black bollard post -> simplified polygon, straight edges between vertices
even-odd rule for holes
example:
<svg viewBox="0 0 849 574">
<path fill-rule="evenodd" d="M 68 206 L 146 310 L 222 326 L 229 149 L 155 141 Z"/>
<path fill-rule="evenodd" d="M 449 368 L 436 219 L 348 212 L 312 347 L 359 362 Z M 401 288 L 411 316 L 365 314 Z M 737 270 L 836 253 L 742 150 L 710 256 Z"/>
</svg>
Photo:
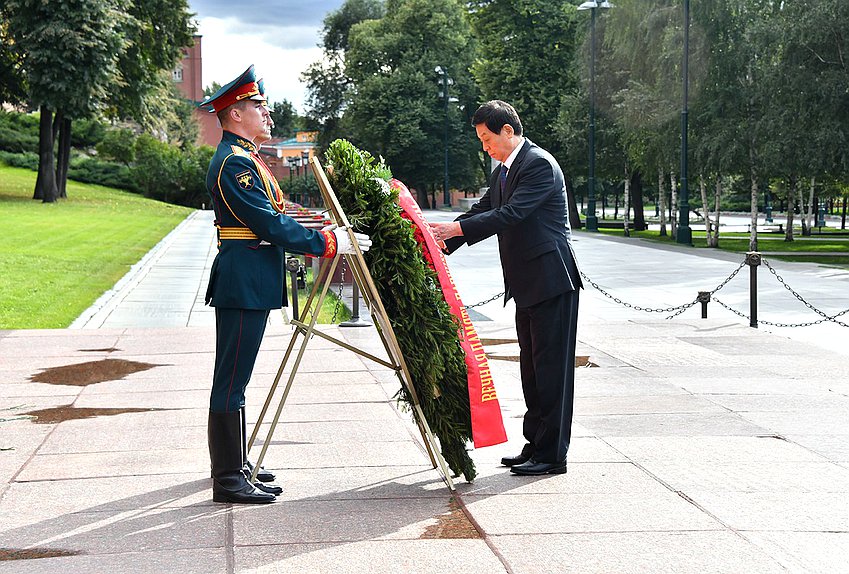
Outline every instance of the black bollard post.
<svg viewBox="0 0 849 574">
<path fill-rule="evenodd" d="M 370 326 L 372 323 L 360 319 L 359 312 L 360 293 L 356 279 L 352 283 L 352 315 L 351 320 L 340 323 L 340 327 L 357 327 Z"/>
<path fill-rule="evenodd" d="M 746 262 L 750 267 L 750 327 L 757 328 L 758 326 L 757 311 L 757 268 L 761 263 L 761 254 L 758 252 L 747 252 L 746 257 Z"/>
<path fill-rule="evenodd" d="M 706 320 L 707 316 L 707 305 L 710 300 L 711 292 L 705 291 L 698 291 L 697 301 L 701 304 L 701 318 Z"/>
<path fill-rule="evenodd" d="M 299 320 L 298 297 L 298 272 L 300 268 L 300 261 L 294 257 L 289 257 L 286 262 L 286 268 L 289 272 L 291 280 L 292 306 L 293 312 L 292 319 Z"/>
</svg>

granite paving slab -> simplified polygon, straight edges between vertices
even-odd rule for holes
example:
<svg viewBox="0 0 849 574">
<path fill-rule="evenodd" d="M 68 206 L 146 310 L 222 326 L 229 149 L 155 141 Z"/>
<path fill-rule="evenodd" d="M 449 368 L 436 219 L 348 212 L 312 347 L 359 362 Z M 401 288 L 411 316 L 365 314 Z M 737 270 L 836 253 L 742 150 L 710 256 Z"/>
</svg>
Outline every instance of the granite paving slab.
<svg viewBox="0 0 849 574">
<path fill-rule="evenodd" d="M 0 574 L 51 574 L 62 573 L 85 574 L 101 574 L 108 572 L 127 574 L 146 574 L 152 572 L 178 572 L 182 574 L 205 574 L 226 572 L 228 562 L 224 548 L 204 548 L 200 549 L 175 549 L 141 552 L 105 553 L 26 560 L 0 561 Z"/>
<path fill-rule="evenodd" d="M 579 413 L 575 415 L 576 420 L 601 436 L 691 436 L 695 435 L 714 436 L 751 436 L 769 433 L 766 428 L 733 413 L 714 413 L 693 413 L 645 414 L 623 415 L 585 416 Z"/>
<path fill-rule="evenodd" d="M 245 508 L 233 512 L 233 537 L 236 545 L 261 544 L 341 542 L 400 539 L 417 539 L 423 535 L 427 527 L 435 524 L 439 515 L 449 512 L 449 497 L 447 491 L 443 497 L 432 497 L 393 499 L 356 499 L 332 500 L 307 498 L 280 504 L 268 505 L 268 510 L 259 516 Z"/>
<path fill-rule="evenodd" d="M 207 444 L 194 445 L 190 448 L 148 451 L 131 451 L 84 453 L 72 453 L 52 455 L 37 455 L 31 459 L 18 476 L 17 481 L 52 480 L 93 477 L 158 475 L 170 473 L 179 474 L 191 474 L 209 468 L 209 456 Z"/>
<path fill-rule="evenodd" d="M 466 505 L 482 529 L 490 535 L 511 534 L 544 534 L 578 532 L 608 532 L 698 530 L 722 530 L 724 526 L 691 503 L 657 483 L 654 487 L 625 494 L 573 494 L 565 496 L 508 493 L 504 496 L 486 497 L 477 500 L 466 494 Z"/>
<path fill-rule="evenodd" d="M 844 468 L 829 462 L 780 462 L 772 461 L 764 462 L 736 461 L 732 463 L 718 463 L 714 461 L 699 461 L 689 460 L 684 463 L 674 459 L 667 462 L 653 461 L 644 461 L 640 465 L 674 489 L 686 492 L 693 490 L 717 490 L 728 491 L 786 493 L 794 495 L 800 493 L 846 493 L 849 498 L 849 472 Z"/>
<path fill-rule="evenodd" d="M 849 532 L 746 532 L 745 537 L 762 548 L 792 572 L 827 573 L 836 573 L 846 570 L 846 560 L 849 555 Z"/>
<path fill-rule="evenodd" d="M 174 509 L 203 506 L 219 510 L 224 508 L 211 500 L 211 480 L 208 473 L 113 476 L 109 477 L 18 482 L 11 484 L 0 506 L 1 527 L 7 529 L 34 526 L 54 520 L 61 520 L 63 516 L 78 513 L 100 513 L 115 514 L 126 511 L 151 510 L 166 508 Z"/>
<path fill-rule="evenodd" d="M 666 532 L 606 532 L 530 535 L 498 535 L 491 540 L 515 574 L 545 574 L 560 573 L 601 574 L 619 573 L 640 574 L 726 574 L 733 572 L 752 574 L 775 574 L 787 572 L 781 564 L 752 544 L 730 531 L 687 532 L 683 531 Z"/>
<path fill-rule="evenodd" d="M 803 446 L 770 436 L 691 436 L 683 437 L 667 436 L 663 437 L 610 437 L 606 439 L 611 445 L 630 459 L 643 463 L 647 461 L 664 462 L 676 462 L 682 465 L 699 464 L 733 464 L 749 462 L 823 462 L 822 456 Z"/>
<path fill-rule="evenodd" d="M 36 547 L 43 549 L 71 550 L 87 554 L 188 549 L 201 547 L 214 548 L 223 542 L 226 532 L 225 516 L 223 510 L 205 504 L 180 508 L 133 509 L 124 511 L 84 512 L 65 514 L 20 527 L 4 527 L 2 534 L 4 546 L 12 548 Z"/>
<path fill-rule="evenodd" d="M 826 493 L 818 492 L 760 492 L 700 491 L 691 489 L 686 493 L 695 503 L 704 508 L 732 529 L 739 530 L 814 532 L 849 532 L 849 495 L 845 492 Z"/>
<path fill-rule="evenodd" d="M 588 463 L 569 461 L 567 474 L 537 477 L 521 477 L 510 472 L 508 468 L 494 464 L 477 464 L 478 476 L 473 483 L 458 482 L 457 489 L 467 502 L 479 499 L 470 497 L 494 496 L 504 494 L 541 494 L 554 495 L 561 500 L 575 494 L 627 494 L 655 489 L 659 486 L 657 480 L 630 462 L 606 463 L 608 462 Z"/>
<path fill-rule="evenodd" d="M 360 574 L 368 572 L 379 572 L 413 574 L 444 574 L 448 572 L 477 572 L 483 574 L 498 574 L 508 572 L 483 540 L 448 539 L 444 540 L 429 539 L 425 540 L 374 540 L 317 544 L 279 544 L 237 547 L 235 554 L 236 571 L 242 574 L 282 574 L 287 573 L 336 574 Z"/>
<path fill-rule="evenodd" d="M 397 417 L 393 419 L 383 419 L 378 426 L 373 420 L 315 421 L 283 421 L 278 424 L 272 437 L 271 450 L 282 444 L 316 444 L 349 443 L 353 445 L 373 442 L 394 442 L 411 439 L 411 432 L 419 433 L 411 425 Z M 267 438 L 273 416 L 271 411 L 259 429 L 254 449 L 263 444 Z M 252 423 L 248 428 L 248 435 L 252 434 L 255 427 Z"/>
<path fill-rule="evenodd" d="M 586 397 L 576 397 L 574 404 L 575 412 L 579 412 L 583 416 L 606 415 L 653 414 L 662 413 L 725 413 L 726 409 L 707 399 L 688 394 L 663 394 L 659 395 L 641 394 L 640 395 L 608 397 L 604 396 Z"/>
</svg>

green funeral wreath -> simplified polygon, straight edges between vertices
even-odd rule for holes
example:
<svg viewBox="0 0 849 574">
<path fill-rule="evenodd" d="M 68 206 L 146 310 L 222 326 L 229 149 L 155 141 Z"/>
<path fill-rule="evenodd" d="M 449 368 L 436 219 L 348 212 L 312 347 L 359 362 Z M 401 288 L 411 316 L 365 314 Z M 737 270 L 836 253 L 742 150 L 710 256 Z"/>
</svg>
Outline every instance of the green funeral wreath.
<svg viewBox="0 0 849 574">
<path fill-rule="evenodd" d="M 330 145 L 325 155 L 329 180 L 349 221 L 355 230 L 369 235 L 374 243 L 364 256 L 406 363 L 426 421 L 439 441 L 442 454 L 455 476 L 462 474 L 467 481 L 472 481 L 477 473 L 466 447 L 472 436 L 465 356 L 458 337 L 458 323 L 451 313 L 440 288 L 437 275 L 426 263 L 422 250 L 414 235 L 414 225 L 401 215 L 402 211 L 398 203 L 398 191 L 390 187 L 391 172 L 384 162 L 340 138 Z M 398 394 L 399 401 L 409 407 L 413 399 L 403 385 Z"/>
</svg>

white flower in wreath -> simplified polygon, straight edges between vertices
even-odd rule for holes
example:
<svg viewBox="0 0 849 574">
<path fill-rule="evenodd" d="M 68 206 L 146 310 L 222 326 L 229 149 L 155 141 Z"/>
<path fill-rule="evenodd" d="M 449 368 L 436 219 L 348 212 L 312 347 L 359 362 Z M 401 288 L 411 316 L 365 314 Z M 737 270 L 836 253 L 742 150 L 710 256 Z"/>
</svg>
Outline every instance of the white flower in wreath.
<svg viewBox="0 0 849 574">
<path fill-rule="evenodd" d="M 385 195 L 389 195 L 391 192 L 390 186 L 388 182 L 378 177 L 374 177 L 371 179 L 375 181 L 379 184 L 380 189 Z"/>
</svg>

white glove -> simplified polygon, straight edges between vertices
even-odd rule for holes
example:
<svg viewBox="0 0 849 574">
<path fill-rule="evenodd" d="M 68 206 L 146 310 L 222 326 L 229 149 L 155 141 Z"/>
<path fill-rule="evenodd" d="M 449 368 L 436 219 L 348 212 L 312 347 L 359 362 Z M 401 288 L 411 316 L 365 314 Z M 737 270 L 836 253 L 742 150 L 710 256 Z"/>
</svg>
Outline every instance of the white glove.
<svg viewBox="0 0 849 574">
<path fill-rule="evenodd" d="M 355 251 L 346 228 L 342 227 L 343 228 L 337 228 L 332 230 L 335 235 L 337 244 L 337 254 L 353 254 Z M 368 235 L 355 232 L 353 234 L 359 247 L 360 251 L 364 252 L 368 251 L 372 243 Z"/>
</svg>

